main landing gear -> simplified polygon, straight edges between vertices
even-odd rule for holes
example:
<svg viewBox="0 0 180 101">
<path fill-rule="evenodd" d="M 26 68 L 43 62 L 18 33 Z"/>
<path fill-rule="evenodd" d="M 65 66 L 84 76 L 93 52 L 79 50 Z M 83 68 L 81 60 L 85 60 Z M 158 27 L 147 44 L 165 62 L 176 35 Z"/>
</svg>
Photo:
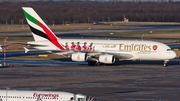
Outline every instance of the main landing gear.
<svg viewBox="0 0 180 101">
<path fill-rule="evenodd" d="M 167 65 L 167 62 L 170 60 L 164 60 L 164 67 L 168 66 Z"/>
<path fill-rule="evenodd" d="M 101 64 L 97 61 L 89 61 L 88 64 L 90 66 L 99 66 Z"/>
</svg>

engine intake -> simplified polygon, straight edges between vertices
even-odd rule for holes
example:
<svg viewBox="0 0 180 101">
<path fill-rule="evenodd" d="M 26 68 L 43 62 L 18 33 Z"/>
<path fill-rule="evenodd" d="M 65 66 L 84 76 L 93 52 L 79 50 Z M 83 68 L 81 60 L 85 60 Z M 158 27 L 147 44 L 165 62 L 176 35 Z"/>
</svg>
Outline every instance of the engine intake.
<svg viewBox="0 0 180 101">
<path fill-rule="evenodd" d="M 113 64 L 115 61 L 115 57 L 112 55 L 100 55 L 99 58 L 99 62 L 109 64 Z"/>
<path fill-rule="evenodd" d="M 79 61 L 84 62 L 82 61 L 87 61 L 87 54 L 85 53 L 75 53 L 71 55 L 71 59 L 74 61 Z"/>
</svg>

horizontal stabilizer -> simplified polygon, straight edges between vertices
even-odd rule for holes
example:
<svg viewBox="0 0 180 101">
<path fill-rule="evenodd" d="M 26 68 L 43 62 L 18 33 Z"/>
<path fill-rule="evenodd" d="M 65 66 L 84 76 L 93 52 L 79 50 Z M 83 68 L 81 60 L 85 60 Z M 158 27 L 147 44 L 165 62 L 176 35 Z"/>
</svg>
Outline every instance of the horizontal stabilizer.
<svg viewBox="0 0 180 101">
<path fill-rule="evenodd" d="M 30 50 L 25 47 L 23 47 L 25 51 L 25 53 L 26 53 Z"/>
<path fill-rule="evenodd" d="M 40 45 L 36 44 L 31 44 L 24 42 L 10 42 L 14 44 L 19 44 L 28 46 L 37 47 L 35 46 L 47 47 L 49 45 L 42 45 L 38 44 Z"/>
</svg>

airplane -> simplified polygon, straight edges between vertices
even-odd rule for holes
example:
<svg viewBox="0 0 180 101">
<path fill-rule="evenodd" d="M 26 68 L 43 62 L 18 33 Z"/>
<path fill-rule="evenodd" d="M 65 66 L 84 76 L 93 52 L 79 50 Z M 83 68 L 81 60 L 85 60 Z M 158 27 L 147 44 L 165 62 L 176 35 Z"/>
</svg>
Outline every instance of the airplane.
<svg viewBox="0 0 180 101">
<path fill-rule="evenodd" d="M 95 98 L 90 96 L 88 96 L 81 94 L 75 94 L 68 92 L 60 91 L 62 92 L 58 91 L 35 91 L 19 90 L 0 90 L 0 101 L 99 101 Z"/>
<path fill-rule="evenodd" d="M 1 44 L 0 46 L 0 52 L 4 51 L 3 50 L 3 46 Z"/>
<path fill-rule="evenodd" d="M 29 7 L 22 7 L 23 12 L 29 26 L 31 30 L 34 40 L 26 43 L 25 44 L 33 47 L 38 50 L 43 50 L 52 53 L 64 56 L 68 56 L 74 61 L 84 61 L 88 62 L 88 65 L 110 64 L 112 64 L 116 62 L 114 61 L 131 60 L 164 60 L 164 66 L 167 66 L 167 62 L 171 59 L 173 59 L 176 57 L 176 53 L 167 45 L 163 43 L 153 41 L 137 40 L 109 40 L 87 39 L 62 39 L 57 37 L 44 22 L 34 10 L 33 8 Z"/>
</svg>

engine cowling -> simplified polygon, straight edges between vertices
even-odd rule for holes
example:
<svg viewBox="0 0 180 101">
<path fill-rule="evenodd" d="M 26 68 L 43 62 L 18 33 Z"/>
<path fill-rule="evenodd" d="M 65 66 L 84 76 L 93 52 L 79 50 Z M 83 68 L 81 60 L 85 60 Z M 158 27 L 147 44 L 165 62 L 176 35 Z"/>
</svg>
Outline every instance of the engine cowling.
<svg viewBox="0 0 180 101">
<path fill-rule="evenodd" d="M 87 59 L 87 54 L 85 53 L 75 53 L 71 55 L 71 59 L 74 61 L 86 61 Z"/>
<path fill-rule="evenodd" d="M 112 55 L 100 55 L 99 58 L 99 62 L 109 64 L 111 64 L 115 62 L 115 57 Z"/>
</svg>

